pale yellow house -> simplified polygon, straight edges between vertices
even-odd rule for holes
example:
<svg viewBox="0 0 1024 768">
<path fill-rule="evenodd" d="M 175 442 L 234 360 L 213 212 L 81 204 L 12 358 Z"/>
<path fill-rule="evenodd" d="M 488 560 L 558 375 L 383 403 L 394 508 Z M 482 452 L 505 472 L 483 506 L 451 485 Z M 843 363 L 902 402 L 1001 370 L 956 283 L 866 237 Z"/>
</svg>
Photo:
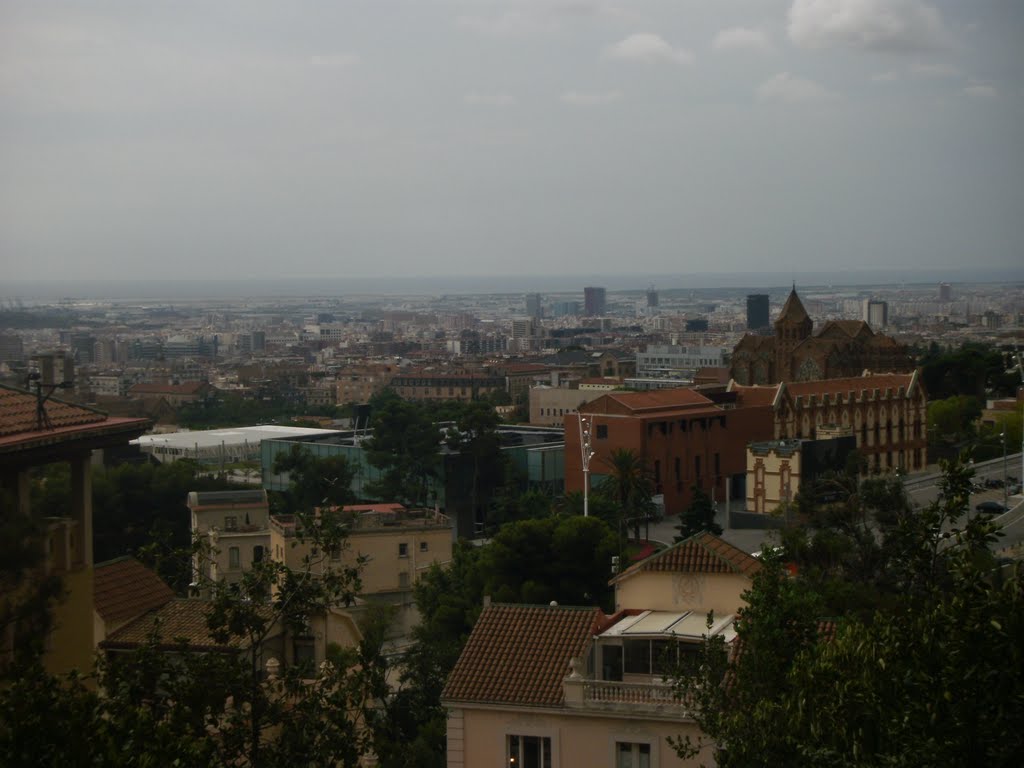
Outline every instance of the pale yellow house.
<svg viewBox="0 0 1024 768">
<path fill-rule="evenodd" d="M 764 514 L 773 512 L 780 506 L 794 502 L 800 488 L 802 455 L 800 440 L 780 440 L 751 443 L 747 449 L 746 511 Z"/>
<path fill-rule="evenodd" d="M 207 551 L 193 556 L 193 569 L 197 584 L 204 580 L 237 583 L 245 571 L 265 557 L 270 545 L 269 506 L 266 490 L 239 490 L 204 492 L 189 492 L 186 503 L 191 513 L 190 525 L 193 538 L 202 537 L 210 545 Z"/>
<path fill-rule="evenodd" d="M 600 609 L 554 606 L 486 605 L 447 683 L 442 699 L 449 712 L 447 765 L 451 768 L 497 765 L 560 768 L 607 766 L 611 768 L 668 768 L 714 764 L 710 746 L 692 761 L 682 761 L 668 743 L 669 737 L 701 737 L 691 713 L 665 680 L 666 660 L 698 650 L 704 633 L 733 637 L 733 619 L 743 605 L 742 594 L 761 565 L 755 558 L 711 534 L 701 533 L 635 565 L 614 578 L 616 612 L 608 617 Z M 707 629 L 708 612 L 713 610 L 712 627 Z"/>
<path fill-rule="evenodd" d="M 328 567 L 350 567 L 362 560 L 359 595 L 362 603 L 384 603 L 397 608 L 391 634 L 394 639 L 406 636 L 419 621 L 412 593 L 415 580 L 434 564 L 449 562 L 452 556 L 453 530 L 449 517 L 432 510 L 407 510 L 400 504 L 348 505 L 339 511 L 348 527 L 346 545 L 339 551 L 323 554 L 301 539 L 298 521 L 293 516 L 273 516 L 270 521 L 269 556 L 293 569 L 301 568 L 307 556 L 314 564 L 314 569 Z"/>
</svg>

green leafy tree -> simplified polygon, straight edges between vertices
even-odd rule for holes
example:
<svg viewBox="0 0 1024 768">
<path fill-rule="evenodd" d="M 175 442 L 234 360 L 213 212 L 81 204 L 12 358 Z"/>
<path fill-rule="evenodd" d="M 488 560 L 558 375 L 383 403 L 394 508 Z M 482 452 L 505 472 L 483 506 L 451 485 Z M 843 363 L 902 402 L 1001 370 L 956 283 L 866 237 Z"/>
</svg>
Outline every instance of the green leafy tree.
<svg viewBox="0 0 1024 768">
<path fill-rule="evenodd" d="M 599 489 L 599 493 L 615 501 L 618 510 L 617 521 L 620 536 L 624 535 L 624 530 L 628 521 L 633 520 L 635 539 L 640 541 L 640 521 L 653 513 L 653 485 L 649 470 L 643 458 L 631 449 L 619 448 L 613 450 L 608 458 L 603 460 L 609 471 Z"/>
<path fill-rule="evenodd" d="M 178 591 L 184 591 L 191 579 L 190 567 L 173 554 L 190 546 L 189 511 L 186 504 L 188 492 L 223 490 L 233 487 L 224 479 L 205 475 L 196 463 L 188 459 L 170 463 L 127 463 L 112 467 L 95 467 L 92 471 L 94 538 L 94 558 L 98 562 L 129 554 L 137 556 L 155 569 L 165 581 Z M 56 463 L 43 468 L 33 477 L 31 505 L 37 517 L 64 516 L 71 507 L 70 472 L 67 463 Z"/>
<path fill-rule="evenodd" d="M 317 507 L 336 507 L 351 503 L 356 499 L 351 487 L 355 473 L 344 456 L 317 457 L 310 451 L 300 445 L 293 445 L 287 453 L 278 453 L 272 469 L 275 474 L 289 473 L 288 506 L 290 510 L 307 512 Z"/>
<path fill-rule="evenodd" d="M 484 551 L 482 567 L 485 574 L 485 589 L 497 602 L 546 603 L 555 600 L 561 604 L 579 605 L 608 604 L 610 595 L 607 582 L 610 577 L 611 558 L 618 552 L 617 538 L 611 528 L 600 518 L 572 516 L 520 521 L 504 526 Z"/>
<path fill-rule="evenodd" d="M 722 534 L 722 528 L 715 521 L 716 510 L 710 496 L 700 488 L 695 485 L 692 489 L 692 502 L 679 514 L 680 524 L 676 527 L 679 532 L 674 541 L 679 542 L 705 530 L 716 535 Z"/>
<path fill-rule="evenodd" d="M 490 497 L 504 476 L 504 456 L 500 449 L 500 441 L 497 429 L 500 421 L 493 407 L 485 402 L 479 401 L 466 404 L 452 426 L 445 434 L 445 442 L 449 448 L 468 458 L 471 463 L 471 505 L 475 519 L 483 519 L 482 508 L 483 500 Z"/>
<path fill-rule="evenodd" d="M 939 500 L 920 510 L 909 510 L 898 493 L 885 503 L 883 487 L 870 503 L 891 511 L 880 530 L 884 574 L 875 611 L 845 617 L 837 623 L 820 621 L 826 606 L 818 581 L 805 579 L 803 568 L 790 576 L 776 552 L 769 552 L 745 597 L 747 603 L 737 624 L 738 645 L 729 662 L 720 639 L 706 642 L 700 665 L 677 671 L 678 692 L 691 699 L 698 723 L 715 747 L 718 766 L 874 766 L 1017 765 L 1024 746 L 1024 592 L 1019 565 L 1002 574 L 989 551 L 998 534 L 988 519 L 965 517 L 972 472 L 957 462 L 945 465 Z M 699 744 L 684 740 L 674 742 L 680 755 L 694 755 Z"/>
<path fill-rule="evenodd" d="M 386 694 L 380 650 L 382 633 L 368 631 L 358 648 L 335 651 L 319 670 L 292 664 L 265 679 L 264 662 L 274 651 L 270 641 L 284 632 L 307 633 L 310 618 L 350 604 L 359 590 L 358 567 L 332 567 L 325 554 L 344 544 L 344 529 L 334 516 L 302 517 L 302 537 L 312 548 L 297 571 L 269 558 L 252 566 L 237 587 L 216 583 L 206 585 L 213 593 L 207 612 L 208 631 L 223 651 L 198 653 L 154 628 L 149 641 L 137 649 L 101 659 L 96 678 L 104 694 L 97 696 L 79 677 L 52 677 L 43 672 L 37 660 L 19 664 L 0 688 L 0 763 L 7 765 L 95 765 L 128 766 L 201 765 L 217 766 L 358 765 L 361 756 L 373 746 L 381 701 Z"/>
<path fill-rule="evenodd" d="M 440 431 L 428 413 L 422 408 L 399 397 L 393 390 L 387 389 L 377 395 L 371 402 L 373 413 L 372 421 L 373 435 L 364 445 L 368 462 L 382 473 L 381 479 L 369 485 L 367 490 L 380 498 L 403 501 L 415 506 L 425 506 L 429 500 L 429 481 L 437 475 L 438 452 L 442 439 Z"/>
</svg>

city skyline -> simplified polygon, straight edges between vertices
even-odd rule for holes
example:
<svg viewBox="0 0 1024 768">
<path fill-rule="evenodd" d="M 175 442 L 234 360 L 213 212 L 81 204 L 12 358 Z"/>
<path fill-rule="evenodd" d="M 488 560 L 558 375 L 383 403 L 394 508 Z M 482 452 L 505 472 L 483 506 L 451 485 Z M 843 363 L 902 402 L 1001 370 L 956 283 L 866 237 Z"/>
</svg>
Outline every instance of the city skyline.
<svg viewBox="0 0 1024 768">
<path fill-rule="evenodd" d="M 1019 128 L 1024 107 L 1024 59 L 1017 50 L 1024 14 L 1014 3 L 908 0 L 739 0 L 727 4 L 634 2 L 620 6 L 600 0 L 299 5 L 271 3 L 143 5 L 116 0 L 91 9 L 72 3 L 7 2 L 0 12 L 0 157 L 0 261 L 6 281 L 53 279 L 226 280 L 328 279 L 445 276 L 493 279 L 497 276 L 579 272 L 581 287 L 600 274 L 745 274 L 768 267 L 798 280 L 805 264 L 823 270 L 1018 269 L 1024 238 L 1015 210 L 1024 190 L 1024 155 Z"/>
</svg>

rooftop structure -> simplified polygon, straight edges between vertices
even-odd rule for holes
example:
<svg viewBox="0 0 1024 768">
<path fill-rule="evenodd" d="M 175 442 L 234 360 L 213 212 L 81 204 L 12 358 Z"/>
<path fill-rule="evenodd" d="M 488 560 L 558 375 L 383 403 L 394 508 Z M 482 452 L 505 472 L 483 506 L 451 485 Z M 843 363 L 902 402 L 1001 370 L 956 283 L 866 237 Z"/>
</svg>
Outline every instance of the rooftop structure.
<svg viewBox="0 0 1024 768">
<path fill-rule="evenodd" d="M 169 463 L 186 458 L 206 464 L 228 463 L 258 460 L 260 456 L 260 445 L 263 440 L 274 439 L 297 439 L 318 437 L 335 434 L 336 430 L 293 427 L 273 425 L 260 425 L 249 427 L 236 427 L 210 430 L 184 431 L 143 436 L 131 442 L 162 463 Z"/>
</svg>

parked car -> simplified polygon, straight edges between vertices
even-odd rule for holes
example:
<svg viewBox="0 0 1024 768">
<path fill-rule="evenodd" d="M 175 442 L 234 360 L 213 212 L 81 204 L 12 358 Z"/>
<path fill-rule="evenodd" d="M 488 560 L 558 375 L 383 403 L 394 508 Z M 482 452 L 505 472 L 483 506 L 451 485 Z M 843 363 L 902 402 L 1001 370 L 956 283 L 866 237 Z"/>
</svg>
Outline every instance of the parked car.
<svg viewBox="0 0 1024 768">
<path fill-rule="evenodd" d="M 1006 507 L 1001 503 L 991 500 L 978 503 L 975 508 L 977 512 L 982 513 L 995 515 L 1004 513 L 1006 511 Z"/>
</svg>

